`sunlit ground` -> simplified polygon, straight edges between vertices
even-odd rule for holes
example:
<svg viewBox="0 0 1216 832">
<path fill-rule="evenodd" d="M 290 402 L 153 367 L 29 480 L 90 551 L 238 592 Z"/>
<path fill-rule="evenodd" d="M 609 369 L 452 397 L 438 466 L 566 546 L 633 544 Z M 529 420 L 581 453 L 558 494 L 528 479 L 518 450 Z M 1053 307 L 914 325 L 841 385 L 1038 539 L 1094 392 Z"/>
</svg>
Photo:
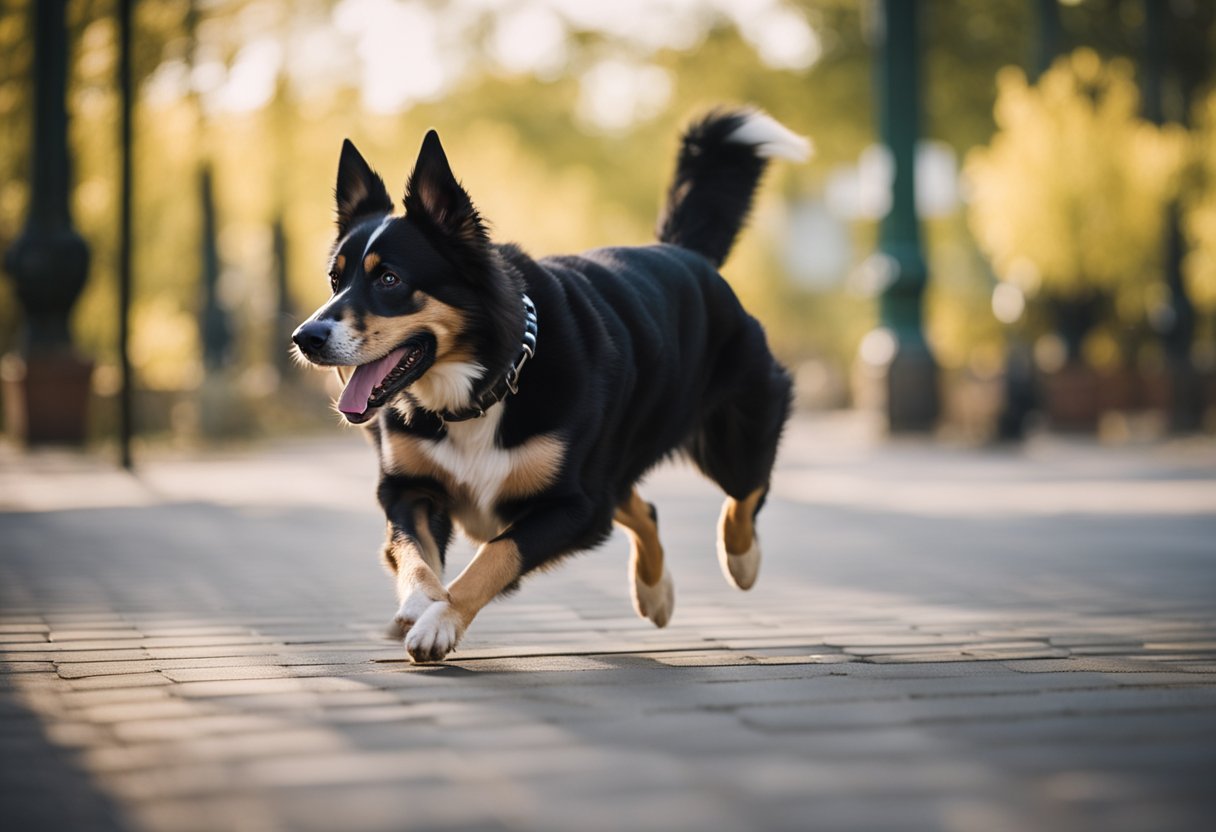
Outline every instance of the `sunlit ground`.
<svg viewBox="0 0 1216 832">
<path fill-rule="evenodd" d="M 719 498 L 710 484 L 679 467 L 656 472 L 643 492 L 659 507 L 661 533 L 678 592 L 674 621 L 658 631 L 629 609 L 623 538 L 528 581 L 518 595 L 488 607 L 445 668 L 413 668 L 381 633 L 396 604 L 375 556 L 383 526 L 374 507 L 372 452 L 355 437 L 281 443 L 255 450 L 147 460 L 134 480 L 93 461 L 55 454 L 3 458 L 0 637 L 10 724 L 3 777 L 21 791 L 3 810 L 23 819 L 131 822 L 143 829 L 329 829 L 468 828 L 803 828 L 811 812 L 830 829 L 1187 829 L 1211 812 L 1216 664 L 1213 446 L 1205 441 L 1099 450 L 1092 442 L 1043 439 L 1018 452 L 875 443 L 871 424 L 847 415 L 795 423 L 760 528 L 766 556 L 757 588 L 745 595 L 725 586 L 712 553 Z M 463 544 L 451 556 L 457 567 L 470 553 Z"/>
</svg>

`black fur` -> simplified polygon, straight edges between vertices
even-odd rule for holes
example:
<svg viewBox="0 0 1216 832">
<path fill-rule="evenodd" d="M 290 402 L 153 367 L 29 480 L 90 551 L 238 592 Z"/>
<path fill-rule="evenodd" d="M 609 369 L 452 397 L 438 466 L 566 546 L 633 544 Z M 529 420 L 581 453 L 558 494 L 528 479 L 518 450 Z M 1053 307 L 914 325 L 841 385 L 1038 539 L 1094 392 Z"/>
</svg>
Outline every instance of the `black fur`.
<svg viewBox="0 0 1216 832">
<path fill-rule="evenodd" d="M 749 113 L 717 110 L 692 125 L 683 136 L 675 174 L 667 195 L 667 204 L 658 224 L 657 237 L 660 241 L 677 245 L 702 253 L 716 266 L 722 266 L 750 211 L 753 195 L 765 169 L 767 160 L 757 155 L 751 146 L 728 142 L 727 138 L 745 123 Z"/>
<path fill-rule="evenodd" d="M 349 143 L 343 150 L 338 193 L 341 238 L 334 253 L 346 256 L 335 299 L 310 320 L 337 321 L 370 313 L 381 318 L 415 314 L 432 297 L 460 311 L 468 323 L 460 342 L 486 371 L 472 389 L 472 398 L 494 383 L 519 352 L 522 326 L 521 292 L 534 301 L 539 319 L 538 349 L 524 369 L 518 393 L 503 400 L 496 447 L 513 449 L 546 434 L 563 442 L 564 455 L 549 484 L 538 492 L 493 502 L 500 538 L 517 546 L 524 573 L 600 543 L 610 534 L 614 513 L 648 469 L 672 454 L 685 454 L 730 496 L 741 500 L 767 485 L 791 402 L 790 377 L 769 351 L 761 325 L 745 311 L 718 269 L 743 224 L 765 164 L 752 146 L 727 141 L 749 114 L 717 111 L 691 127 L 684 137 L 657 245 L 598 249 L 579 255 L 533 259 L 516 246 L 492 243 L 472 201 L 454 177 L 435 132 L 428 133 L 407 189 L 405 217 L 391 219 L 375 185 L 381 182 Z M 459 494 L 425 471 L 384 470 L 378 494 L 394 535 L 415 535 L 416 507 L 423 506 L 441 554 L 467 505 Z M 381 409 L 372 429 L 434 443 L 449 441 L 449 427 L 407 390 L 394 406 Z M 380 266 L 364 274 L 364 256 L 373 233 Z M 390 290 L 378 276 L 387 269 L 400 279 Z M 533 206 L 539 220 L 561 205 Z M 308 356 L 319 363 L 338 363 L 319 351 Z"/>
<path fill-rule="evenodd" d="M 345 235 L 354 220 L 367 215 L 385 214 L 392 211 L 393 205 L 383 181 L 368 164 L 350 141 L 346 140 L 342 145 L 337 182 L 335 189 L 336 219 L 340 238 Z"/>
</svg>

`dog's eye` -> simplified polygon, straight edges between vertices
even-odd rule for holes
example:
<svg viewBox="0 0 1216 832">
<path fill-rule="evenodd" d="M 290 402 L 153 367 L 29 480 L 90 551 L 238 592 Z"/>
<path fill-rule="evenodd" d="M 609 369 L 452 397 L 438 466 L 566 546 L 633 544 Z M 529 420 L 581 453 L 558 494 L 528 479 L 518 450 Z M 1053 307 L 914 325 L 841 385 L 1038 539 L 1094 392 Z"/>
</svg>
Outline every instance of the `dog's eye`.
<svg viewBox="0 0 1216 832">
<path fill-rule="evenodd" d="M 391 272 L 386 271 L 380 275 L 379 280 L 380 284 L 385 287 L 390 288 L 397 286 L 400 282 L 399 278 Z"/>
<path fill-rule="evenodd" d="M 332 292 L 336 294 L 338 290 L 339 280 L 339 276 L 336 271 L 331 271 L 329 274 L 329 283 Z"/>
</svg>

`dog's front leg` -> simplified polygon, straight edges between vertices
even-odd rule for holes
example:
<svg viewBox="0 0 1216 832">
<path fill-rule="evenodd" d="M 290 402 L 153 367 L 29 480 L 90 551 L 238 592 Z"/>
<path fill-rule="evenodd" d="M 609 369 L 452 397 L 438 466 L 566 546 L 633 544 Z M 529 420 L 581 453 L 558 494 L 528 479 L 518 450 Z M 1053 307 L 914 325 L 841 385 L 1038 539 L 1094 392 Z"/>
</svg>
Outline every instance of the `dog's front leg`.
<svg viewBox="0 0 1216 832">
<path fill-rule="evenodd" d="M 592 505 L 581 497 L 549 501 L 533 510 L 502 535 L 482 545 L 467 567 L 448 587 L 449 598 L 429 606 L 406 635 L 405 645 L 413 662 L 433 662 L 442 660 L 457 644 L 474 618 L 483 607 L 505 590 L 511 588 L 523 574 L 557 556 L 572 551 L 574 543 L 587 528 L 594 515 Z"/>
<path fill-rule="evenodd" d="M 441 580 L 446 548 L 451 539 L 452 527 L 441 497 L 432 490 L 420 490 L 415 483 L 400 478 L 383 477 L 379 489 L 379 497 L 387 518 L 387 531 L 383 557 L 386 567 L 394 574 L 399 606 L 389 630 L 389 636 L 402 638 L 431 604 L 449 599 Z"/>
</svg>

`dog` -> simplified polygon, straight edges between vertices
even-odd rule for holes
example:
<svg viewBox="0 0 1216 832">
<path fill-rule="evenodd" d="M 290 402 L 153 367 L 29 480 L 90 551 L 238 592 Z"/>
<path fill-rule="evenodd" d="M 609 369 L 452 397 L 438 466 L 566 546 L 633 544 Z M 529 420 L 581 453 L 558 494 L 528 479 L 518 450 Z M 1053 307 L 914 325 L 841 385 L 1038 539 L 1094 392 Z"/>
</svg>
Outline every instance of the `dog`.
<svg viewBox="0 0 1216 832">
<path fill-rule="evenodd" d="M 515 589 L 527 573 L 604 542 L 616 522 L 631 537 L 630 579 L 636 612 L 662 628 L 674 612 L 674 586 L 659 539 L 656 509 L 639 495 L 636 484 L 656 463 L 684 455 L 726 493 L 718 525 L 717 554 L 727 581 L 748 590 L 756 579 L 760 557 L 755 528 L 792 400 L 791 376 L 770 352 L 762 326 L 743 307 L 719 271 L 748 215 L 752 198 L 770 158 L 804 159 L 809 143 L 759 109 L 719 109 L 691 124 L 684 133 L 654 245 L 600 248 L 578 255 L 533 259 L 516 245 L 491 241 L 486 223 L 453 173 L 436 131 L 427 132 L 405 190 L 404 215 L 397 215 L 383 181 L 347 139 L 341 150 L 336 187 L 337 235 L 329 262 L 330 298 L 292 334 L 295 346 L 307 363 L 336 368 L 346 384 L 336 406 L 348 423 L 367 426 L 380 458 L 378 498 L 388 524 L 382 561 L 394 576 L 399 603 L 393 626 L 413 662 L 439 662 L 455 648 L 479 611 L 494 598 Z M 479 546 L 473 560 L 449 585 L 442 582 L 446 550 L 457 526 Z"/>
</svg>

